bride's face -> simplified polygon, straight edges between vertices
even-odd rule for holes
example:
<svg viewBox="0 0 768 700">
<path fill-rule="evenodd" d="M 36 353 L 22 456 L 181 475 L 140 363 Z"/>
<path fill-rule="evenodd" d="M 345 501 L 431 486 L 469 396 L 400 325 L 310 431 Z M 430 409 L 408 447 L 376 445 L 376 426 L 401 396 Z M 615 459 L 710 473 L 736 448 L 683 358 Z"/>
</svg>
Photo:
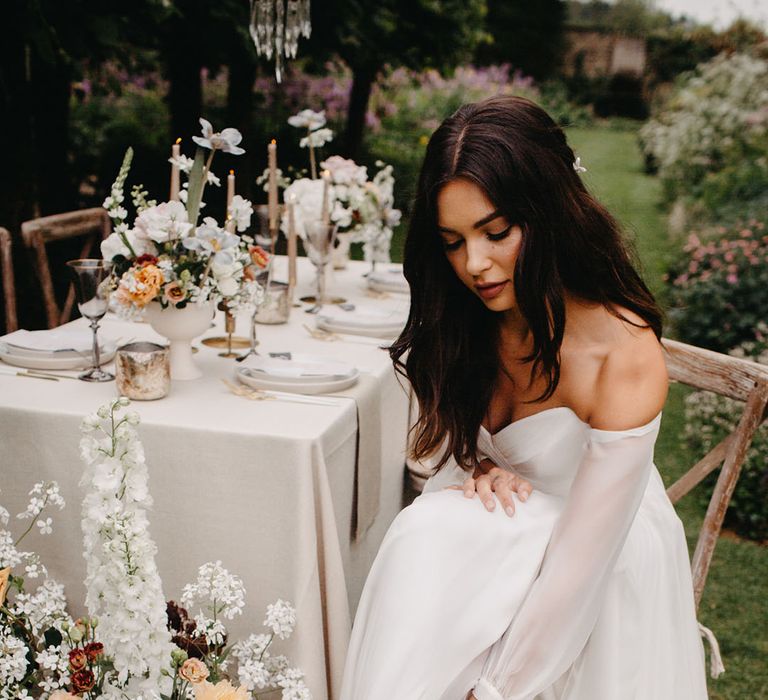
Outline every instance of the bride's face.
<svg viewBox="0 0 768 700">
<path fill-rule="evenodd" d="M 519 226 L 510 224 L 495 208 L 482 189 L 468 181 L 456 178 L 443 187 L 438 196 L 438 228 L 443 241 L 446 257 L 460 280 L 492 310 L 499 312 L 516 308 L 513 278 L 515 265 L 522 239 L 522 232 Z"/>
</svg>

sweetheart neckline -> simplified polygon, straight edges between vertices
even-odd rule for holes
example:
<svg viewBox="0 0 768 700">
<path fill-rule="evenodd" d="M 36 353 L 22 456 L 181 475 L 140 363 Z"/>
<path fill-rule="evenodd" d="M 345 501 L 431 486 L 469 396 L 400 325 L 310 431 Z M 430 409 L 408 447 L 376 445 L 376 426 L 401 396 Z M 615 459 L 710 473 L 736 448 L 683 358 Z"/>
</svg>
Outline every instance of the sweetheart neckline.
<svg viewBox="0 0 768 700">
<path fill-rule="evenodd" d="M 488 434 L 493 439 L 497 437 L 506 430 L 526 421 L 541 415 L 559 410 L 566 410 L 582 424 L 588 426 L 589 424 L 584 421 L 577 415 L 573 409 L 567 406 L 557 406 L 555 407 L 551 407 L 520 418 L 509 423 L 499 429 L 495 432 L 491 433 L 486 427 L 481 424 L 480 428 Z"/>
</svg>

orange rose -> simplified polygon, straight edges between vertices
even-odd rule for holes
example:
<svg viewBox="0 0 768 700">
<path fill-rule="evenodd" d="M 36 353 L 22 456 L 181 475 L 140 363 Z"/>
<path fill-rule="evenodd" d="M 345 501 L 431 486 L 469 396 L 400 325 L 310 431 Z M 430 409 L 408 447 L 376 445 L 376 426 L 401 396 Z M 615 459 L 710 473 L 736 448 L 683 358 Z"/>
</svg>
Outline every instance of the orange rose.
<svg viewBox="0 0 768 700">
<path fill-rule="evenodd" d="M 182 665 L 179 670 L 179 676 L 183 679 L 193 684 L 201 683 L 207 679 L 209 675 L 209 671 L 206 665 L 200 660 L 196 658 L 188 658 Z"/>
<path fill-rule="evenodd" d="M 174 306 L 185 299 L 186 293 L 182 288 L 178 280 L 165 285 L 163 289 L 163 295 L 166 300 Z"/>
<path fill-rule="evenodd" d="M 137 306 L 142 307 L 157 296 L 163 284 L 163 274 L 159 268 L 154 265 L 150 264 L 134 270 L 133 274 L 134 282 L 128 292 L 131 299 Z"/>
</svg>

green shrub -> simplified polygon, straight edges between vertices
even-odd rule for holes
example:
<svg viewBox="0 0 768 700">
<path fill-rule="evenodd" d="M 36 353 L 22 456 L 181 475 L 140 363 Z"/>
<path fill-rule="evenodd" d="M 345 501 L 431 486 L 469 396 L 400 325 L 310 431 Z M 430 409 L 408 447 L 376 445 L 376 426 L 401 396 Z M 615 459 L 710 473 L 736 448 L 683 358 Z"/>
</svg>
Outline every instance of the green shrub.
<svg viewBox="0 0 768 700">
<path fill-rule="evenodd" d="M 724 237 L 717 241 L 702 242 L 696 234 L 691 235 L 684 249 L 684 255 L 668 276 L 670 309 L 669 314 L 679 338 L 685 342 L 723 352 L 742 344 L 759 340 L 757 330 L 768 309 L 768 237 L 763 222 L 752 221 L 749 226 L 729 232 L 722 228 L 717 231 Z"/>
<path fill-rule="evenodd" d="M 768 425 L 763 425 L 757 430 L 747 456 L 725 517 L 725 525 L 743 537 L 760 541 L 768 539 Z M 704 455 L 734 430 L 744 409 L 743 403 L 707 392 L 699 391 L 687 396 L 685 402 L 685 442 L 695 455 Z M 768 326 L 761 324 L 756 330 L 760 340 L 753 343 L 745 343 L 730 353 L 768 366 Z M 706 479 L 698 495 L 704 508 L 712 494 L 719 472 L 715 472 Z"/>
</svg>

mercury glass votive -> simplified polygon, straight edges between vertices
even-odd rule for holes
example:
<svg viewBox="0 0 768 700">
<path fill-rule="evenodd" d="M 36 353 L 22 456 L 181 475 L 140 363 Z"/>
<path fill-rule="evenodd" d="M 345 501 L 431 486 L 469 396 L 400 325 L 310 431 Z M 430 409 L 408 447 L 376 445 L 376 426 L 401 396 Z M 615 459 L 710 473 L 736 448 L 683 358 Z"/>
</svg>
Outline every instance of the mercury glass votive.
<svg viewBox="0 0 768 700">
<path fill-rule="evenodd" d="M 262 324 L 280 324 L 288 322 L 290 311 L 290 303 L 289 286 L 287 283 L 276 281 L 270 281 L 268 286 L 265 290 L 264 298 L 260 304 L 255 316 L 256 322 Z"/>
<path fill-rule="evenodd" d="M 115 357 L 116 379 L 118 393 L 131 399 L 140 400 L 153 400 L 165 397 L 168 393 L 170 388 L 170 364 L 168 347 L 154 343 L 141 341 L 129 343 L 118 348 Z"/>
</svg>

